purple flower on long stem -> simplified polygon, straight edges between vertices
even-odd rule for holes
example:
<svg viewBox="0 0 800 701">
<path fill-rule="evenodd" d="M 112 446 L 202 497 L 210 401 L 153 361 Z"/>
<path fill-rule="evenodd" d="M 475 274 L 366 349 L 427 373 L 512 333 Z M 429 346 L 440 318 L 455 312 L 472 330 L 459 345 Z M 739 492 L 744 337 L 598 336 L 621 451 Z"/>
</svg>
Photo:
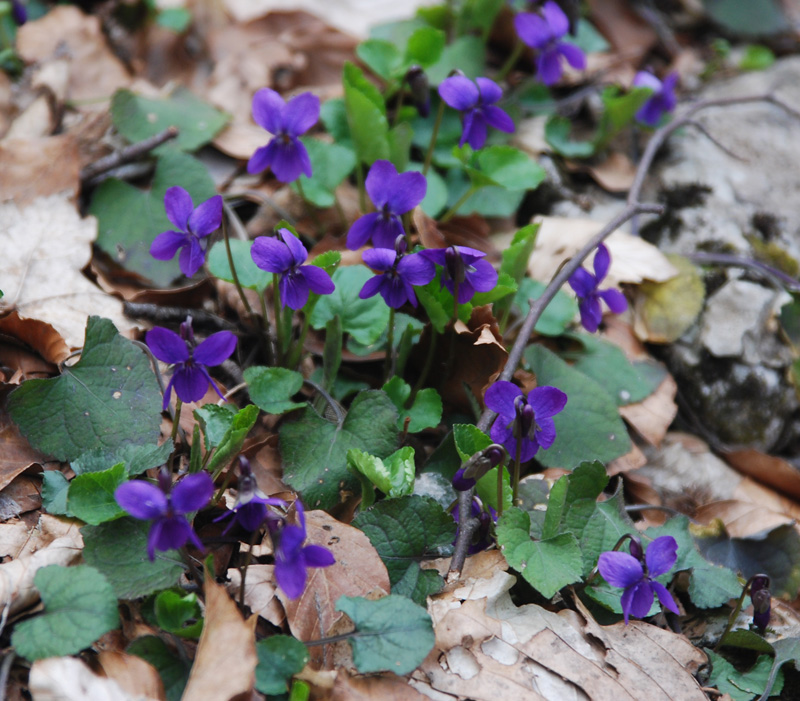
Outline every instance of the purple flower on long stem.
<svg viewBox="0 0 800 701">
<path fill-rule="evenodd" d="M 598 290 L 599 286 L 606 276 L 610 266 L 610 255 L 606 246 L 602 243 L 598 246 L 593 262 L 594 276 L 582 267 L 576 270 L 569 279 L 569 283 L 579 299 L 579 307 L 581 322 L 585 329 L 591 333 L 596 332 L 602 320 L 602 311 L 600 302 L 601 298 L 613 313 L 619 314 L 627 310 L 627 301 L 624 296 L 619 290 L 613 289 Z"/>
<path fill-rule="evenodd" d="M 599 572 L 610 585 L 625 589 L 620 599 L 626 626 L 630 617 L 643 618 L 649 613 L 656 594 L 662 605 L 675 614 L 680 613 L 669 591 L 653 578 L 667 573 L 676 562 L 678 544 L 672 536 L 661 536 L 653 541 L 648 547 L 644 557 L 641 556 L 641 546 L 635 541 L 631 541 L 631 550 L 635 555 L 617 551 L 605 552 L 600 555 L 598 565 Z"/>
<path fill-rule="evenodd" d="M 260 528 L 265 521 L 269 521 L 268 525 L 271 531 L 277 528 L 282 518 L 267 510 L 267 506 L 287 507 L 286 502 L 280 499 L 267 497 L 258 487 L 256 479 L 250 467 L 249 460 L 243 456 L 239 456 L 240 476 L 238 482 L 238 494 L 233 508 L 214 521 L 220 521 L 232 517 L 232 520 L 223 533 L 227 533 L 234 525 L 238 524 L 246 531 L 253 532 Z"/>
<path fill-rule="evenodd" d="M 277 179 L 285 183 L 296 180 L 303 172 L 309 179 L 312 175 L 311 162 L 306 148 L 298 137 L 315 125 L 319 118 L 320 102 L 318 97 L 309 92 L 303 93 L 285 102 L 277 92 L 265 87 L 254 94 L 252 105 L 252 114 L 255 122 L 274 135 L 266 146 L 258 148 L 248 162 L 247 169 L 250 174 L 258 173 L 270 167 Z"/>
<path fill-rule="evenodd" d="M 300 526 L 286 525 L 277 533 L 273 535 L 274 542 L 275 576 L 278 584 L 290 599 L 297 598 L 302 594 L 305 587 L 307 576 L 306 569 L 314 567 L 326 567 L 335 563 L 334 555 L 324 547 L 317 545 L 303 545 L 306 539 L 306 525 L 303 506 L 299 500 L 295 502 Z"/>
<path fill-rule="evenodd" d="M 497 283 L 498 275 L 496 271 L 488 261 L 483 260 L 486 254 L 478 250 L 462 246 L 452 246 L 442 249 L 430 249 L 422 251 L 418 254 L 443 267 L 441 285 L 447 288 L 456 298 L 459 305 L 470 301 L 476 292 L 486 292 L 492 290 Z"/>
<path fill-rule="evenodd" d="M 530 391 L 526 397 L 520 388 L 508 381 L 497 381 L 487 389 L 484 398 L 486 406 L 499 414 L 489 431 L 493 441 L 504 446 L 512 458 L 516 459 L 518 443 L 520 462 L 524 462 L 534 457 L 540 448 L 548 449 L 556 439 L 556 430 L 552 417 L 561 412 L 567 404 L 567 395 L 559 389 L 549 386 L 537 387 Z"/>
<path fill-rule="evenodd" d="M 213 334 L 200 343 L 196 345 L 191 325 L 191 317 L 181 327 L 181 336 L 164 327 L 156 327 L 147 332 L 146 339 L 147 345 L 155 357 L 164 362 L 174 365 L 173 374 L 165 390 L 162 409 L 166 410 L 173 386 L 179 399 L 183 402 L 194 402 L 203 398 L 210 384 L 222 399 L 222 394 L 206 369 L 220 364 L 233 354 L 237 341 L 235 335 L 228 331 L 221 331 Z"/>
<path fill-rule="evenodd" d="M 388 160 L 377 160 L 371 167 L 365 182 L 366 191 L 378 211 L 361 216 L 351 227 L 347 235 L 346 244 L 349 249 L 354 250 L 362 247 L 371 239 L 374 246 L 378 248 L 394 248 L 396 238 L 405 234 L 401 216 L 415 207 L 425 198 L 427 183 L 425 176 L 418 172 L 398 173 L 394 165 Z"/>
<path fill-rule="evenodd" d="M 494 81 L 480 76 L 474 82 L 462 75 L 456 75 L 443 80 L 439 87 L 439 94 L 446 104 L 462 113 L 463 127 L 459 147 L 467 143 L 476 151 L 484 146 L 487 136 L 487 125 L 507 133 L 515 132 L 514 122 L 506 112 L 494 104 L 502 98 L 502 90 Z"/>
<path fill-rule="evenodd" d="M 540 14 L 523 12 L 516 15 L 514 22 L 517 34 L 524 43 L 537 51 L 537 74 L 542 83 L 551 86 L 560 80 L 562 73 L 562 57 L 575 69 L 582 70 L 586 68 L 586 58 L 582 50 L 573 44 L 562 40 L 569 30 L 569 21 L 566 15 L 556 3 L 551 0 L 544 4 Z"/>
<path fill-rule="evenodd" d="M 364 251 L 363 260 L 369 267 L 380 272 L 365 283 L 359 294 L 360 299 L 365 299 L 379 293 L 388 306 L 397 309 L 403 306 L 407 301 L 416 307 L 418 302 L 413 287 L 427 284 L 435 277 L 435 267 L 433 263 L 419 254 L 402 255 L 394 250 L 385 248 L 375 248 Z"/>
<path fill-rule="evenodd" d="M 674 110 L 677 104 L 677 98 L 675 94 L 675 90 L 679 77 L 678 72 L 673 72 L 666 76 L 663 82 L 649 72 L 643 71 L 636 74 L 633 83 L 633 87 L 641 87 L 648 88 L 654 92 L 637 112 L 635 116 L 636 121 L 650 127 L 655 127 L 659 122 L 664 114 L 668 114 Z"/>
<path fill-rule="evenodd" d="M 205 250 L 200 241 L 219 228 L 222 221 L 223 198 L 218 195 L 213 197 L 194 208 L 192 199 L 189 193 L 179 186 L 169 187 L 165 194 L 164 201 L 167 217 L 178 230 L 169 230 L 158 235 L 150 246 L 150 255 L 159 260 L 171 260 L 180 249 L 179 266 L 185 277 L 191 277 L 201 268 L 205 260 Z"/>
<path fill-rule="evenodd" d="M 279 289 L 282 305 L 296 310 L 302 308 L 307 302 L 310 291 L 320 294 L 329 294 L 334 291 L 335 286 L 328 273 L 321 268 L 313 265 L 303 265 L 308 256 L 306 249 L 298 238 L 287 229 L 283 228 L 278 230 L 276 237 L 256 237 L 251 249 L 251 256 L 256 265 L 262 269 L 280 276 Z"/>
<path fill-rule="evenodd" d="M 159 474 L 159 486 L 140 480 L 129 481 L 119 486 L 115 492 L 115 499 L 121 507 L 136 519 L 153 521 L 148 536 L 147 549 L 148 559 L 154 560 L 155 552 L 182 548 L 188 541 L 203 551 L 203 545 L 185 515 L 197 511 L 208 503 L 213 493 L 214 486 L 210 476 L 204 472 L 188 475 L 180 481 L 172 488 L 170 474 L 163 469 Z"/>
</svg>

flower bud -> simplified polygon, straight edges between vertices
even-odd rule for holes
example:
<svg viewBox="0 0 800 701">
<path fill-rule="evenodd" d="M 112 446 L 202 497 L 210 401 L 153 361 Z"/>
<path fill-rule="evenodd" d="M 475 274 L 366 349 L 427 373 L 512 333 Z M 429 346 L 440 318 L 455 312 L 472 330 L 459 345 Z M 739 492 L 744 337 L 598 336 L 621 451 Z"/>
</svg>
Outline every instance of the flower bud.
<svg viewBox="0 0 800 701">
<path fill-rule="evenodd" d="M 172 479 L 171 474 L 168 469 L 164 466 L 159 470 L 157 478 L 159 487 L 164 494 L 169 494 L 171 490 L 172 486 Z"/>
<path fill-rule="evenodd" d="M 180 335 L 183 340 L 190 345 L 194 345 L 195 341 L 192 326 L 192 317 L 187 315 L 186 321 L 180 325 Z"/>
<path fill-rule="evenodd" d="M 640 561 L 644 561 L 644 555 L 641 543 L 637 538 L 631 538 L 629 548 L 631 556 L 635 558 Z"/>
<path fill-rule="evenodd" d="M 450 246 L 445 251 L 445 267 L 449 277 L 456 285 L 462 284 L 466 278 L 466 274 L 465 265 L 460 253 L 455 246 Z"/>
<path fill-rule="evenodd" d="M 750 590 L 750 596 L 754 611 L 753 618 L 753 623 L 758 630 L 763 634 L 770 621 L 771 613 L 771 593 L 769 589 L 770 578 L 765 575 L 756 575 L 752 580 Z"/>
<path fill-rule="evenodd" d="M 414 104 L 421 117 L 428 117 L 430 110 L 430 93 L 428 77 L 424 71 L 420 66 L 415 65 L 410 68 L 406 75 L 406 79 L 409 86 Z"/>
</svg>

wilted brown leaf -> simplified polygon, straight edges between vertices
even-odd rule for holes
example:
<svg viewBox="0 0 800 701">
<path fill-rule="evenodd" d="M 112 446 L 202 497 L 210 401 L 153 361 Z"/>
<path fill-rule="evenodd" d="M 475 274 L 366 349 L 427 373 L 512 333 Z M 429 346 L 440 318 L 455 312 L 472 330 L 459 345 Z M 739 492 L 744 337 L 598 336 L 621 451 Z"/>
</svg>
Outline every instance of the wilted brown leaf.
<svg viewBox="0 0 800 701">
<path fill-rule="evenodd" d="M 281 626 L 286 618 L 284 610 L 277 597 L 277 587 L 274 575 L 274 565 L 265 565 L 251 564 L 247 569 L 245 584 L 244 601 L 254 615 L 259 616 L 277 626 Z M 233 568 L 228 570 L 228 579 L 227 590 L 234 599 L 238 600 L 241 582 L 241 572 L 237 569 Z"/>
<path fill-rule="evenodd" d="M 372 701 L 376 699 L 383 701 L 423 701 L 427 698 L 410 686 L 406 679 L 389 673 L 365 676 L 357 676 L 351 675 L 344 669 L 339 669 L 335 684 L 329 701 Z"/>
<path fill-rule="evenodd" d="M 27 440 L 20 433 L 16 425 L 11 420 L 6 411 L 0 409 L 0 442 L 2 449 L 0 453 L 0 490 L 5 489 L 15 478 L 34 464 L 43 464 L 48 462 L 48 457 L 31 447 Z M 0 390 L 0 400 L 4 399 L 7 392 Z"/>
<path fill-rule="evenodd" d="M 754 449 L 748 449 L 725 453 L 722 456 L 725 461 L 740 473 L 747 475 L 764 484 L 772 487 L 789 496 L 800 499 L 800 471 L 795 467 L 781 458 L 768 455 Z"/>
<path fill-rule="evenodd" d="M 70 200 L 76 199 L 79 189 L 79 167 L 78 147 L 74 138 L 68 134 L 43 138 L 23 139 L 4 139 L 0 144 L 0 160 L 3 164 L 0 174 L 0 201 L 13 200 L 19 208 L 34 202 L 38 198 L 65 192 Z M 58 163 L 58 167 L 53 167 L 53 163 Z"/>
<path fill-rule="evenodd" d="M 673 377 L 667 374 L 658 387 L 653 393 L 640 402 L 620 407 L 619 411 L 624 420 L 640 434 L 650 445 L 659 446 L 678 412 L 678 407 L 674 400 L 677 393 L 677 385 Z"/>
<path fill-rule="evenodd" d="M 166 699 L 162 680 L 157 670 L 142 658 L 117 651 L 104 650 L 99 653 L 99 663 L 108 678 L 114 680 L 124 692 L 137 699 L 147 698 L 162 701 Z"/>
<path fill-rule="evenodd" d="M 36 319 L 28 319 L 20 316 L 17 311 L 12 312 L 0 318 L 0 335 L 4 336 L 22 343 L 51 364 L 56 365 L 66 359 L 69 354 L 69 349 L 64 340 L 51 325 Z"/>
<path fill-rule="evenodd" d="M 254 616 L 245 621 L 224 587 L 215 583 L 212 574 L 207 572 L 204 583 L 205 603 L 205 622 L 188 682 L 182 697 L 183 701 L 226 701 L 250 699 L 255 681 L 255 668 L 257 663 L 254 630 L 258 617 Z"/>
<path fill-rule="evenodd" d="M 697 521 L 704 524 L 709 524 L 716 519 L 722 520 L 728 535 L 732 538 L 745 538 L 760 532 L 771 530 L 779 526 L 793 523 L 793 519 L 781 514 L 776 513 L 756 504 L 734 500 L 724 500 L 710 503 L 702 506 L 696 511 L 694 516 Z"/>
<path fill-rule="evenodd" d="M 114 680 L 97 675 L 81 660 L 71 657 L 58 657 L 36 661 L 30 669 L 29 689 L 34 701 L 159 701 L 162 697 L 154 697 L 131 694 L 123 690 Z"/>
<path fill-rule="evenodd" d="M 612 151 L 602 162 L 591 164 L 580 161 L 568 161 L 565 166 L 572 172 L 588 173 L 602 188 L 611 193 L 626 193 L 632 185 L 635 177 L 636 167 L 627 155 L 619 151 Z"/>
</svg>

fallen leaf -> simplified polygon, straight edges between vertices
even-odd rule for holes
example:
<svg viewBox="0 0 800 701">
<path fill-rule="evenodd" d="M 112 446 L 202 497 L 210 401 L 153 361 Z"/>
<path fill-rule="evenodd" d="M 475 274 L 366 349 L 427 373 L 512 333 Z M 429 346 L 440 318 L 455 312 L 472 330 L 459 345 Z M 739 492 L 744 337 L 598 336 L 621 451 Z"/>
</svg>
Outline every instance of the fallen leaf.
<svg viewBox="0 0 800 701">
<path fill-rule="evenodd" d="M 614 57 L 617 64 L 624 61 L 638 67 L 642 58 L 658 43 L 658 37 L 652 27 L 643 19 L 623 0 L 589 0 L 588 4 L 592 20 L 602 35 L 607 39 L 614 49 Z"/>
<path fill-rule="evenodd" d="M 37 198 L 66 192 L 69 199 L 76 200 L 80 184 L 79 175 L 80 166 L 77 141 L 69 133 L 45 138 L 19 139 L 21 138 L 0 140 L 0 159 L 4 165 L 0 172 L 0 201 L 12 200 L 21 208 L 34 202 Z M 53 163 L 58 163 L 58 167 L 52 167 Z"/>
<path fill-rule="evenodd" d="M 42 501 L 40 492 L 41 486 L 41 481 L 20 473 L 0 493 L 0 520 L 4 521 L 35 510 L 41 507 Z"/>
<path fill-rule="evenodd" d="M 748 449 L 725 453 L 722 456 L 725 461 L 740 473 L 747 475 L 762 483 L 772 487 L 789 496 L 800 499 L 800 471 L 795 467 L 781 458 L 768 455 L 753 449 Z"/>
<path fill-rule="evenodd" d="M 29 691 L 35 701 L 159 701 L 160 697 L 133 695 L 126 692 L 113 680 L 97 675 L 82 661 L 73 657 L 56 657 L 36 661 L 31 668 L 29 679 Z"/>
<path fill-rule="evenodd" d="M 162 701 L 166 699 L 162 680 L 157 670 L 142 658 L 122 652 L 109 650 L 102 650 L 99 655 L 99 663 L 108 678 L 116 682 L 122 690 L 134 698 L 138 699 L 147 698 Z"/>
<path fill-rule="evenodd" d="M 746 476 L 739 484 L 732 495 L 734 499 L 749 502 L 766 508 L 774 512 L 786 515 L 800 522 L 800 506 L 797 502 Z"/>
<path fill-rule="evenodd" d="M 624 455 L 609 462 L 606 467 L 607 473 L 611 476 L 636 470 L 647 463 L 647 458 L 639 447 L 633 443 L 631 451 Z"/>
<path fill-rule="evenodd" d="M 247 569 L 245 582 L 244 601 L 246 605 L 254 615 L 259 616 L 276 626 L 281 626 L 286 618 L 285 612 L 277 596 L 277 587 L 274 575 L 274 565 L 265 565 L 251 564 Z M 240 592 L 241 574 L 239 569 L 232 568 L 228 570 L 228 582 L 226 586 L 229 593 L 234 599 L 238 600 Z"/>
<path fill-rule="evenodd" d="M 49 460 L 44 454 L 32 448 L 28 442 L 21 434 L 16 424 L 12 422 L 6 410 L 0 410 L 0 443 L 4 448 L 0 452 L 0 491 L 4 490 L 16 477 L 35 464 L 45 465 Z M 4 400 L 7 392 L 5 387 L 0 393 L 0 397 Z"/>
<path fill-rule="evenodd" d="M 619 151 L 613 151 L 601 162 L 594 164 L 577 161 L 567 161 L 565 165 L 569 171 L 587 173 L 605 190 L 612 193 L 626 193 L 633 184 L 636 172 L 636 167 L 627 155 Z"/>
<path fill-rule="evenodd" d="M 384 701 L 423 701 L 428 698 L 410 686 L 405 678 L 388 673 L 359 676 L 349 674 L 344 668 L 338 672 L 331 696 L 329 701 L 370 701 L 377 699 Z"/>
<path fill-rule="evenodd" d="M 194 663 L 181 701 L 226 701 L 250 699 L 254 686 L 257 661 L 254 630 L 258 617 L 254 616 L 245 621 L 224 587 L 216 584 L 211 573 L 207 572 L 204 583 L 205 603 L 204 627 L 198 645 Z"/>
<path fill-rule="evenodd" d="M 664 438 L 677 413 L 678 409 L 675 399 L 677 392 L 677 384 L 672 376 L 667 374 L 654 392 L 640 402 L 619 407 L 621 417 L 644 438 L 650 445 L 659 446 Z"/>
<path fill-rule="evenodd" d="M 69 355 L 69 349 L 64 340 L 51 325 L 39 320 L 21 317 L 16 310 L 0 318 L 0 334 L 10 337 L 30 348 L 49 363 L 56 365 L 64 361 Z"/>
<path fill-rule="evenodd" d="M 717 519 L 722 521 L 729 536 L 733 538 L 744 538 L 763 531 L 771 530 L 779 526 L 790 524 L 794 521 L 787 516 L 773 512 L 757 504 L 734 500 L 724 500 L 713 502 L 702 506 L 697 509 L 694 516 L 697 521 L 706 525 Z"/>
<path fill-rule="evenodd" d="M 15 117 L 6 134 L 4 141 L 43 141 L 53 133 L 57 127 L 56 114 L 56 107 L 53 100 L 44 94 L 37 97 L 19 114 Z"/>
</svg>

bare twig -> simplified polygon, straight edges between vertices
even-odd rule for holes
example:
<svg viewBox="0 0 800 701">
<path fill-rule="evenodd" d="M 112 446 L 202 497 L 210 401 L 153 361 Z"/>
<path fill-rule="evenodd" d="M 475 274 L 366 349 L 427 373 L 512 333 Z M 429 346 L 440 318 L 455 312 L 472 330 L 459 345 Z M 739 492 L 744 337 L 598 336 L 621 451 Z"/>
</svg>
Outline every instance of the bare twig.
<svg viewBox="0 0 800 701">
<path fill-rule="evenodd" d="M 126 147 L 87 166 L 81 170 L 80 175 L 81 184 L 85 184 L 94 178 L 121 165 L 134 161 L 166 142 L 178 136 L 179 131 L 175 126 L 170 126 L 158 134 Z"/>
<path fill-rule="evenodd" d="M 690 260 L 702 264 L 711 264 L 731 266 L 737 266 L 753 270 L 765 277 L 793 292 L 800 292 L 800 281 L 772 266 L 757 260 L 731 254 L 704 252 L 696 252 L 687 256 Z"/>
</svg>

